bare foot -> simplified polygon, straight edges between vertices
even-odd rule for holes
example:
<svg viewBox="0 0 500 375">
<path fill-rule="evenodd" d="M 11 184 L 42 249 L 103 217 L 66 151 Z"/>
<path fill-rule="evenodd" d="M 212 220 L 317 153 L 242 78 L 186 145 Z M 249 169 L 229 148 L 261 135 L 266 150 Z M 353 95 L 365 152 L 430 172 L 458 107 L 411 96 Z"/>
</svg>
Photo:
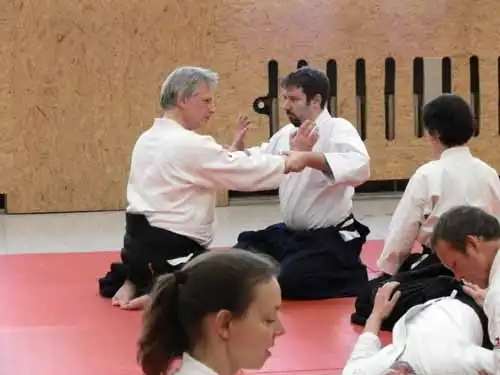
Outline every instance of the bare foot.
<svg viewBox="0 0 500 375">
<path fill-rule="evenodd" d="M 112 300 L 112 305 L 115 306 L 122 306 L 127 304 L 133 299 L 135 292 L 135 287 L 131 282 L 127 280 L 116 293 L 113 297 Z"/>
<path fill-rule="evenodd" d="M 123 309 L 128 310 L 141 310 L 145 308 L 150 301 L 151 300 L 150 296 L 146 294 L 139 297 L 133 299 L 129 302 L 126 304 L 119 306 Z"/>
</svg>

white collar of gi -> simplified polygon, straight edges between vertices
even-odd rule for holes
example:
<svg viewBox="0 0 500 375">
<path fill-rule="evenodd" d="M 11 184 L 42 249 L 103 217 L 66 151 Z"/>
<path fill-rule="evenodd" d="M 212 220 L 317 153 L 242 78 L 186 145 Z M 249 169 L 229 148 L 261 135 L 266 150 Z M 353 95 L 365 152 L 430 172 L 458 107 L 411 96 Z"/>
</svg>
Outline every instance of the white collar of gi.
<svg viewBox="0 0 500 375">
<path fill-rule="evenodd" d="M 159 125 L 163 126 L 165 125 L 181 127 L 183 126 L 179 123 L 178 122 L 166 117 L 160 117 L 154 119 L 154 125 Z"/>
<path fill-rule="evenodd" d="M 315 120 L 316 125 L 320 124 L 321 123 L 326 121 L 332 117 L 328 111 L 326 107 L 317 117 Z"/>
<path fill-rule="evenodd" d="M 186 352 L 182 356 L 182 364 L 179 370 L 179 372 L 183 374 L 210 375 L 218 375 L 215 371 L 210 368 L 196 359 Z"/>
<path fill-rule="evenodd" d="M 456 157 L 457 155 L 470 156 L 472 155 L 468 146 L 458 146 L 456 147 L 449 148 L 443 151 L 440 156 L 440 159 L 451 157 Z"/>
</svg>

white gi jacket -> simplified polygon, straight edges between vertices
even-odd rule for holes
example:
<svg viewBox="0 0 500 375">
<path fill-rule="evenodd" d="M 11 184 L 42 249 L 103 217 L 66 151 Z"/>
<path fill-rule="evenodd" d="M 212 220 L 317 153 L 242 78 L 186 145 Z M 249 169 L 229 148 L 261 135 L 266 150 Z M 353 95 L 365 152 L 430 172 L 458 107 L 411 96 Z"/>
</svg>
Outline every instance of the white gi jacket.
<svg viewBox="0 0 500 375">
<path fill-rule="evenodd" d="M 285 177 L 279 188 L 280 204 L 284 223 L 290 228 L 299 230 L 323 228 L 337 225 L 350 215 L 352 210 L 352 199 L 355 187 L 365 182 L 370 177 L 370 160 L 367 150 L 356 129 L 350 122 L 342 118 L 333 118 L 326 109 L 315 120 L 316 126 L 319 133 L 319 138 L 312 151 L 324 154 L 332 172 L 333 177 L 320 171 L 308 168 L 299 173 L 289 174 Z M 258 147 L 249 148 L 248 151 L 253 154 L 262 152 L 275 154 L 290 150 L 290 135 L 298 129 L 292 124 L 288 124 L 275 133 L 268 142 Z"/>
<path fill-rule="evenodd" d="M 134 146 L 127 189 L 128 212 L 145 214 L 151 225 L 184 235 L 207 247 L 213 239 L 213 228 L 216 200 L 216 190 L 221 189 L 229 189 L 243 191 L 276 189 L 284 178 L 285 160 L 283 156 L 265 154 L 249 156 L 243 152 L 228 152 L 211 137 L 187 130 L 173 120 L 158 117 L 154 122 L 153 126 L 141 135 Z"/>
<path fill-rule="evenodd" d="M 381 343 L 378 337 L 372 333 L 364 333 L 360 336 L 341 375 L 380 375 L 398 360 L 408 362 L 418 375 L 478 375 L 479 371 L 484 370 L 491 374 L 494 370 L 493 355 L 492 351 L 482 348 L 483 332 L 479 318 L 471 307 L 451 297 L 447 297 L 429 301 L 424 304 L 412 307 L 395 325 L 393 331 L 393 343 L 381 349 Z"/>
<path fill-rule="evenodd" d="M 500 181 L 497 171 L 479 159 L 472 156 L 468 146 L 450 148 L 444 151 L 438 160 L 432 161 L 420 167 L 411 178 L 403 195 L 392 217 L 385 240 L 383 249 L 376 266 L 382 271 L 389 274 L 395 274 L 401 265 L 410 254 L 415 241 L 430 248 L 430 238 L 434 227 L 441 215 L 453 206 L 467 204 L 481 208 L 496 216 L 500 216 Z"/>
<path fill-rule="evenodd" d="M 489 284 L 484 303 L 484 311 L 488 318 L 488 331 L 491 342 L 495 345 L 494 351 L 495 371 L 495 375 L 500 375 L 500 251 L 498 251 L 490 271 L 489 280 Z"/>
<path fill-rule="evenodd" d="M 173 374 L 178 375 L 219 375 L 214 371 L 205 365 L 197 360 L 187 353 L 184 353 L 182 357 L 182 362 L 180 368 Z"/>
</svg>

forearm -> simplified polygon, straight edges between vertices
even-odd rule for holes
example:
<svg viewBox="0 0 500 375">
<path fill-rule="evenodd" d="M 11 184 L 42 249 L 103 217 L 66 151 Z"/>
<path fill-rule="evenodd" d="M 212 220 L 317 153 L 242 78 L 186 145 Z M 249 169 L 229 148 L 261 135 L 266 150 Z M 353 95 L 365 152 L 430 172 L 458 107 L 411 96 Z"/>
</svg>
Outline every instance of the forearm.
<svg viewBox="0 0 500 375">
<path fill-rule="evenodd" d="M 367 320 L 364 328 L 363 333 L 372 333 L 378 336 L 378 335 L 380 331 L 383 319 L 377 312 L 372 312 L 372 313 Z"/>
<path fill-rule="evenodd" d="M 414 244 L 417 238 L 417 234 L 409 225 L 397 225 L 397 227 L 389 229 L 389 233 L 385 240 L 383 249 L 377 260 L 376 265 L 379 270 L 387 274 L 392 275 L 396 274 L 403 263 L 411 253 L 413 244 Z"/>
<path fill-rule="evenodd" d="M 229 152 L 224 150 L 215 155 L 206 155 L 198 156 L 199 159 L 195 162 L 193 160 L 189 163 L 195 166 L 188 170 L 193 178 L 192 183 L 211 189 L 220 189 L 242 191 L 255 191 L 277 189 L 285 176 L 286 170 L 286 156 L 259 154 L 250 156 L 241 151 Z M 199 166 L 203 164 L 203 168 Z"/>
<path fill-rule="evenodd" d="M 426 188 L 421 186 L 420 181 L 418 178 L 412 177 L 403 196 L 400 200 L 396 209 L 393 214 L 390 222 L 382 251 L 377 261 L 377 267 L 382 271 L 388 274 L 394 275 L 411 253 L 418 236 L 424 216 L 424 208 L 426 203 L 426 199 L 424 193 Z"/>
<path fill-rule="evenodd" d="M 326 158 L 324 154 L 319 152 L 307 152 L 305 156 L 306 160 L 305 164 L 310 168 L 314 169 L 319 170 L 326 173 L 331 173 L 331 170 Z"/>
<path fill-rule="evenodd" d="M 229 151 L 245 151 L 245 144 L 243 140 L 235 140 L 231 145 L 229 149 L 231 150 Z"/>
</svg>

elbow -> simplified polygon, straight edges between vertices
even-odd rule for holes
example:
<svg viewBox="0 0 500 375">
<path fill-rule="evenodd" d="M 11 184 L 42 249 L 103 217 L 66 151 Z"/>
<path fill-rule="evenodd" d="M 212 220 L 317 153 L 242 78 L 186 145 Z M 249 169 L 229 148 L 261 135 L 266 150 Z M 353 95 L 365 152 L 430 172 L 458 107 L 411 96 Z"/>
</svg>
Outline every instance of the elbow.
<svg viewBox="0 0 500 375">
<path fill-rule="evenodd" d="M 362 170 L 359 175 L 358 178 L 352 180 L 351 182 L 351 186 L 355 187 L 355 188 L 360 186 L 364 184 L 369 179 L 370 175 L 369 169 L 368 171 Z"/>
<path fill-rule="evenodd" d="M 365 182 L 370 178 L 371 174 L 371 167 L 370 158 L 367 156 L 365 160 L 360 169 L 360 174 L 359 184 L 361 184 Z"/>
<path fill-rule="evenodd" d="M 357 186 L 361 185 L 369 180 L 369 179 L 371 175 L 370 165 L 369 164 L 362 168 L 361 175 L 361 177 L 357 183 L 359 184 Z"/>
<path fill-rule="evenodd" d="M 367 163 L 363 165 L 353 174 L 353 178 L 348 180 L 347 182 L 350 186 L 355 187 L 355 188 L 360 186 L 366 182 L 370 177 L 371 174 L 370 165 L 368 161 Z"/>
<path fill-rule="evenodd" d="M 358 173 L 359 178 L 355 182 L 355 187 L 359 186 L 368 181 L 371 175 L 371 166 L 369 157 L 366 157 L 365 163 L 360 167 L 359 174 Z"/>
</svg>

